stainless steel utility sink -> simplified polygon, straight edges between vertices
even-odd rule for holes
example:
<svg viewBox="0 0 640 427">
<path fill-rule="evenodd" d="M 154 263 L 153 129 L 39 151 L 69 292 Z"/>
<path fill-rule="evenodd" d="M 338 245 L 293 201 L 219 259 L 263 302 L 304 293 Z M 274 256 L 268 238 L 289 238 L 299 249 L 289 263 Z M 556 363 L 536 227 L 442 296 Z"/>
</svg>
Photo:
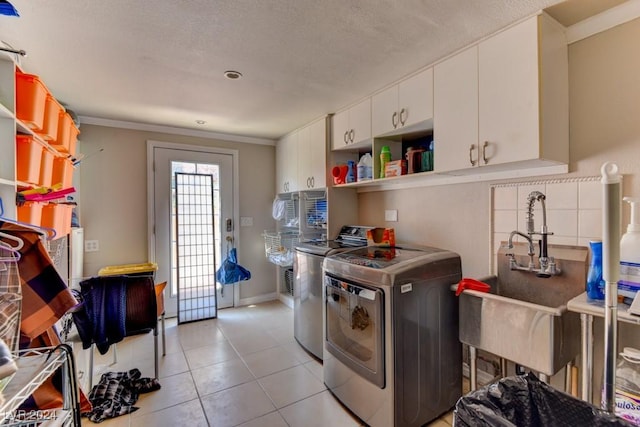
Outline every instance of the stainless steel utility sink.
<svg viewBox="0 0 640 427">
<path fill-rule="evenodd" d="M 586 280 L 588 249 L 583 247 L 549 245 L 550 254 L 555 257 L 562 271 L 561 275 L 548 278 L 540 278 L 530 272 L 510 271 L 505 250 L 501 249 L 498 254 L 498 275 L 480 279 L 492 286 L 489 293 L 467 290 L 460 295 L 460 316 L 459 335 L 460 341 L 470 346 L 483 350 L 547 375 L 554 375 L 580 352 L 580 323 L 578 314 L 567 310 L 566 304 L 569 300 L 583 292 Z M 524 245 L 516 245 L 516 257 L 527 258 Z"/>
</svg>

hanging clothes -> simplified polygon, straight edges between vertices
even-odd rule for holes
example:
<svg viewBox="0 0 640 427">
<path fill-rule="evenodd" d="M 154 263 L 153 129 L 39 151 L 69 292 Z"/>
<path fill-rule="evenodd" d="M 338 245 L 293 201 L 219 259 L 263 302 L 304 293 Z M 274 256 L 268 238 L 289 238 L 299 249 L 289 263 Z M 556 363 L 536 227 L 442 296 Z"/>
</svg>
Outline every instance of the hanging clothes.
<svg viewBox="0 0 640 427">
<path fill-rule="evenodd" d="M 78 303 L 65 282 L 57 271 L 42 241 L 39 233 L 31 228 L 5 221 L 0 221 L 0 231 L 19 238 L 25 243 L 19 250 L 21 255 L 18 264 L 18 268 L 22 287 L 21 348 L 29 348 L 29 342 L 45 332 L 57 322 L 66 312 Z"/>
</svg>

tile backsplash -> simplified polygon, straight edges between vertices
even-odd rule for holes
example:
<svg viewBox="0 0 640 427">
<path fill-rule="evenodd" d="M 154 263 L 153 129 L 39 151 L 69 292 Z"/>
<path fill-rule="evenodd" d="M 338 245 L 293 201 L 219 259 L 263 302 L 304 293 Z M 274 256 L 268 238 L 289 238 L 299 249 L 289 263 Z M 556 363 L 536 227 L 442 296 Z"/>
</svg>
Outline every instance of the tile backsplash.
<svg viewBox="0 0 640 427">
<path fill-rule="evenodd" d="M 497 253 L 502 241 L 508 240 L 511 231 L 516 230 L 526 233 L 527 196 L 533 191 L 541 191 L 546 197 L 547 229 L 554 234 L 548 237 L 551 244 L 587 246 L 590 240 L 602 238 L 602 185 L 599 177 L 583 177 L 563 180 L 553 180 L 492 185 L 491 191 L 492 203 L 492 238 L 493 258 L 492 272 L 496 272 Z M 533 211 L 535 231 L 539 231 L 543 220 L 542 210 L 539 202 L 535 202 Z M 520 238 L 513 241 L 525 240 Z"/>
</svg>

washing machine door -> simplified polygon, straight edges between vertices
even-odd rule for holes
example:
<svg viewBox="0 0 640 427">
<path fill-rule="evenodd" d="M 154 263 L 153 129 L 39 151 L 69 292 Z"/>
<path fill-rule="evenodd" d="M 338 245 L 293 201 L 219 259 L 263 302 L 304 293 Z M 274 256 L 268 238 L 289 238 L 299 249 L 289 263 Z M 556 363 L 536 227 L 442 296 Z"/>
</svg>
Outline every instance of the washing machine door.
<svg viewBox="0 0 640 427">
<path fill-rule="evenodd" d="M 341 279 L 325 275 L 326 333 L 327 350 L 345 365 L 369 381 L 381 388 L 385 388 L 384 355 L 384 327 L 383 323 L 384 301 L 384 295 L 382 290 L 368 287 Z"/>
</svg>

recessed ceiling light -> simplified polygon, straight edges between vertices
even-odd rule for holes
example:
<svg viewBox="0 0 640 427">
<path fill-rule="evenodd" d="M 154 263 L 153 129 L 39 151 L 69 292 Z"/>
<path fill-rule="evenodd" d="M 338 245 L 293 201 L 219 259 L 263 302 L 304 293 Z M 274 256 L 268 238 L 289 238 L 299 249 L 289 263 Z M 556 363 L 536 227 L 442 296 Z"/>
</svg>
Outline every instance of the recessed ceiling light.
<svg viewBox="0 0 640 427">
<path fill-rule="evenodd" d="M 242 77 L 242 73 L 241 73 L 237 71 L 229 70 L 224 72 L 224 76 L 229 79 L 234 80 L 239 79 Z"/>
<path fill-rule="evenodd" d="M 206 121 L 202 120 L 196 120 L 195 122 L 200 125 L 202 125 L 206 124 Z"/>
</svg>

